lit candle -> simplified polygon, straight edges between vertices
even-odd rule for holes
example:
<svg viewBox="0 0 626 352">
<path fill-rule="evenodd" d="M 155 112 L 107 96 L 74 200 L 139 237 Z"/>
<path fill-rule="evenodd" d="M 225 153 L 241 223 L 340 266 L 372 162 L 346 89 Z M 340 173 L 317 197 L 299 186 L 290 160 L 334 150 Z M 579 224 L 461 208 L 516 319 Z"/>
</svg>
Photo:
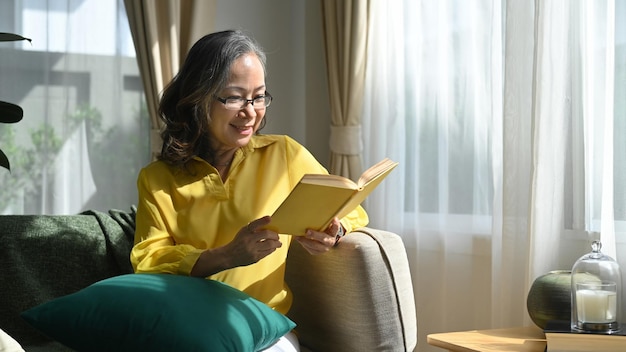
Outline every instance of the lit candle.
<svg viewBox="0 0 626 352">
<path fill-rule="evenodd" d="M 576 299 L 578 318 L 579 321 L 585 323 L 611 323 L 616 321 L 617 301 L 617 297 L 615 289 L 615 284 L 609 284 L 608 288 L 606 284 L 577 284 L 579 288 L 576 291 Z"/>
</svg>

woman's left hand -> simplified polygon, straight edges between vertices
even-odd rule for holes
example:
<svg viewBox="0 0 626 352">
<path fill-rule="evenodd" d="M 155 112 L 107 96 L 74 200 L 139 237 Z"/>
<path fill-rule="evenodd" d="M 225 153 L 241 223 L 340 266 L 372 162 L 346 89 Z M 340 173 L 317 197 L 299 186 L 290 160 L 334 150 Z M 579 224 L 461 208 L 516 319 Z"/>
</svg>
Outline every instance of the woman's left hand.
<svg viewBox="0 0 626 352">
<path fill-rule="evenodd" d="M 296 241 L 300 243 L 310 254 L 315 255 L 324 253 L 331 249 L 335 245 L 337 232 L 339 232 L 339 228 L 342 226 L 338 218 L 334 218 L 328 228 L 323 232 L 308 229 L 305 236 L 299 236 L 295 237 Z"/>
</svg>

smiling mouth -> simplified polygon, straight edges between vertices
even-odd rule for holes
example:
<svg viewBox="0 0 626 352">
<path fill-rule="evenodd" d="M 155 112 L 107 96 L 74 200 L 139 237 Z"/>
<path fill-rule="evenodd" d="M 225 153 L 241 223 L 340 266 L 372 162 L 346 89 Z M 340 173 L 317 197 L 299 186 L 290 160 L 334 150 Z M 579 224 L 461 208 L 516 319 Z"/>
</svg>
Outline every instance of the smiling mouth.
<svg viewBox="0 0 626 352">
<path fill-rule="evenodd" d="M 231 125 L 231 126 L 240 131 L 247 131 L 254 128 L 252 127 L 254 126 L 243 126 Z"/>
</svg>

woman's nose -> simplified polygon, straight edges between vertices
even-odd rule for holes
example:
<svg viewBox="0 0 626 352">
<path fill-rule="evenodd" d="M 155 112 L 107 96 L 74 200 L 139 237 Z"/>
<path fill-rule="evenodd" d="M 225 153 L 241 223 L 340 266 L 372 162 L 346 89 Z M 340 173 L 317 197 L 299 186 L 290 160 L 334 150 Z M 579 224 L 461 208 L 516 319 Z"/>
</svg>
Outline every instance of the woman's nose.
<svg viewBox="0 0 626 352">
<path fill-rule="evenodd" d="M 243 112 L 244 117 L 248 116 L 252 117 L 256 117 L 257 116 L 257 112 L 254 107 L 254 105 L 250 102 L 240 111 Z"/>
</svg>

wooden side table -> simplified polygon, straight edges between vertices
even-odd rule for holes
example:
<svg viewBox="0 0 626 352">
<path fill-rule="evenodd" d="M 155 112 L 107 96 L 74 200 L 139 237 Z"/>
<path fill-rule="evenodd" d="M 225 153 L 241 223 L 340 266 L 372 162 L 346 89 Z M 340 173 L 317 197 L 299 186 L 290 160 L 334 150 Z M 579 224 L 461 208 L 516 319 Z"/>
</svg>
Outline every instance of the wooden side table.
<svg viewBox="0 0 626 352">
<path fill-rule="evenodd" d="M 428 334 L 427 339 L 428 344 L 452 351 L 457 352 L 493 352 L 497 351 L 501 352 L 510 351 L 544 352 L 546 348 L 546 341 L 545 336 L 542 330 L 535 326 L 524 327 L 486 330 L 479 330 L 456 332 Z"/>
</svg>

